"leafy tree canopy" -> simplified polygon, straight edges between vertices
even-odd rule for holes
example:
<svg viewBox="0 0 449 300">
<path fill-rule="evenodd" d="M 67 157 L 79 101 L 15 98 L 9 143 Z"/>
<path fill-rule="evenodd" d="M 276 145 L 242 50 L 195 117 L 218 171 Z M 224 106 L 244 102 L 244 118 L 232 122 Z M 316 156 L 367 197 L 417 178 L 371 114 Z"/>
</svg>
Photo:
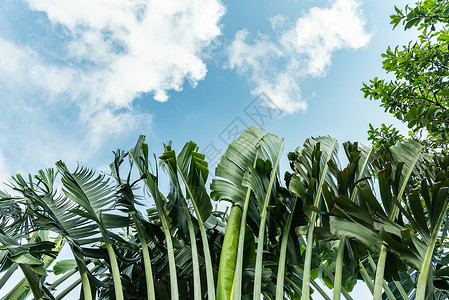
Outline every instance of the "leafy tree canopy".
<svg viewBox="0 0 449 300">
<path fill-rule="evenodd" d="M 370 140 L 372 144 L 374 149 L 378 149 L 382 146 L 390 147 L 399 142 L 404 140 L 404 136 L 400 134 L 398 130 L 391 125 L 387 126 L 382 123 L 380 128 L 375 128 L 370 122 L 369 126 L 370 128 L 368 131 L 368 140 Z"/>
<path fill-rule="evenodd" d="M 423 142 L 429 151 L 448 151 L 449 120 L 449 90 L 448 86 L 449 74 L 449 0 L 430 0 L 417 2 L 415 7 L 406 6 L 403 10 L 395 7 L 396 13 L 391 16 L 391 23 L 395 29 L 400 24 L 406 29 L 416 28 L 419 32 L 418 39 L 402 46 L 390 47 L 382 55 L 383 59 L 383 68 L 394 76 L 393 80 L 374 78 L 368 83 L 364 83 L 362 89 L 365 98 L 380 100 L 383 107 L 401 121 L 406 122 L 411 130 L 410 134 Z"/>
</svg>

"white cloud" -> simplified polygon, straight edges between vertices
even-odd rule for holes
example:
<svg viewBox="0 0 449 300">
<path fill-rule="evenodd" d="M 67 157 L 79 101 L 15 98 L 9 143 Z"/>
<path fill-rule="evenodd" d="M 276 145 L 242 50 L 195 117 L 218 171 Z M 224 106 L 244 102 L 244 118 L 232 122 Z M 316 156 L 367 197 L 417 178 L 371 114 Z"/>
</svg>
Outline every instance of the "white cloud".
<svg viewBox="0 0 449 300">
<path fill-rule="evenodd" d="M 3 85 L 7 85 L 11 89 L 20 88 L 18 92 L 24 89 L 30 91 L 37 88 L 44 91 L 49 95 L 58 95 L 69 91 L 73 92 L 77 91 L 71 85 L 78 80 L 80 75 L 76 70 L 61 66 L 49 65 L 41 58 L 37 52 L 28 47 L 20 47 L 15 44 L 0 37 L 0 78 Z M 76 97 L 78 95 L 74 94 L 72 96 Z"/>
<path fill-rule="evenodd" d="M 45 42 L 33 42 L 33 36 L 24 36 L 12 41 L 0 33 L 0 87 L 2 114 L 0 125 L 0 143 L 8 146 L 0 157 L 0 165 L 6 172 L 29 171 L 52 165 L 56 159 L 85 161 L 108 143 L 114 145 L 116 141 L 150 128 L 152 115 L 138 110 L 132 102 L 147 92 L 158 101 L 168 101 L 168 91 L 181 91 L 185 84 L 195 85 L 206 76 L 207 69 L 204 58 L 221 31 L 220 21 L 226 10 L 219 0 L 110 0 L 26 0 L 30 10 L 28 16 L 39 17 L 38 23 L 48 22 L 50 26 L 42 26 L 44 37 L 53 36 L 55 43 L 45 48 Z M 6 157 L 14 162 L 14 169 L 7 167 L 8 162 L 1 157 Z M 0 170 L 0 178 L 5 173 Z"/>
<path fill-rule="evenodd" d="M 369 43 L 371 36 L 364 28 L 366 22 L 358 0 L 335 0 L 326 8 L 315 7 L 309 10 L 307 14 L 297 19 L 296 24 L 290 28 L 284 28 L 286 19 L 279 15 L 270 19 L 274 30 L 274 39 L 260 33 L 253 43 L 248 42 L 249 32 L 245 29 L 237 32 L 234 40 L 228 49 L 229 67 L 247 76 L 253 88 L 252 93 L 257 94 L 263 92 L 269 96 L 275 103 L 287 113 L 291 113 L 307 109 L 307 102 L 301 97 L 300 80 L 309 77 L 317 78 L 325 76 L 331 64 L 333 53 L 341 49 L 350 49 L 354 50 L 364 47 Z"/>
<path fill-rule="evenodd" d="M 125 112 L 118 114 L 114 114 L 114 112 L 110 110 L 103 110 L 95 114 L 89 121 L 87 125 L 89 134 L 85 137 L 83 142 L 89 145 L 95 149 L 102 145 L 106 139 L 110 137 L 115 138 L 126 135 L 129 131 L 129 128 L 142 132 L 145 127 L 150 127 L 152 120 L 152 116 L 148 114 L 131 112 Z"/>
<path fill-rule="evenodd" d="M 272 25 L 272 28 L 275 32 L 278 28 L 282 28 L 282 27 L 287 20 L 288 18 L 279 14 L 269 19 Z"/>
<path fill-rule="evenodd" d="M 112 1 L 100 0 L 96 1 L 86 0 L 77 1 L 65 0 L 27 0 L 33 10 L 45 12 L 52 23 L 62 25 L 67 29 L 72 39 L 68 46 L 70 60 L 89 62 L 89 68 L 82 69 L 84 87 L 96 101 L 120 108 L 129 106 L 133 99 L 144 93 L 152 93 L 157 101 L 168 101 L 167 90 L 181 91 L 185 80 L 194 85 L 205 77 L 207 69 L 201 57 L 202 51 L 221 33 L 219 23 L 225 9 L 218 0 L 179 0 L 175 1 L 155 0 L 118 0 Z"/>
</svg>

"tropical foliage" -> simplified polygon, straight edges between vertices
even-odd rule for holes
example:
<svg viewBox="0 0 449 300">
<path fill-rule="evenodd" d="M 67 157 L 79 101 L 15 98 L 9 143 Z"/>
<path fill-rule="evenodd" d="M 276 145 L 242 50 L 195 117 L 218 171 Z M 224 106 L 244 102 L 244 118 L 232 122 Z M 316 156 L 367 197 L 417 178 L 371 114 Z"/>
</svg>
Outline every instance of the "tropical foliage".
<svg viewBox="0 0 449 300">
<path fill-rule="evenodd" d="M 141 136 L 134 148 L 128 151 L 116 150 L 110 174 L 98 174 L 82 165 L 71 172 L 63 162 L 58 162 L 55 169 L 48 169 L 26 178 L 16 174 L 10 183 L 14 196 L 2 192 L 0 201 L 1 287 L 10 287 L 3 299 L 25 299 L 31 295 L 36 299 L 62 299 L 79 285 L 80 299 L 256 299 L 307 299 L 317 292 L 326 299 L 331 299 L 317 281 L 332 289 L 334 299 L 352 299 L 349 294 L 357 282 L 363 281 L 373 293 L 374 299 L 446 299 L 449 291 L 449 274 L 447 249 L 449 165 L 449 157 L 424 155 L 421 144 L 412 140 L 399 142 L 393 146 L 383 145 L 376 150 L 356 143 L 346 143 L 342 145 L 347 161 L 345 167 L 340 167 L 338 141 L 329 137 L 308 138 L 303 145 L 287 155 L 292 170 L 281 177 L 279 168 L 284 142 L 277 135 L 267 134 L 252 126 L 228 147 L 215 171 L 215 177 L 207 188 L 209 172 L 205 159 L 194 142 L 188 142 L 178 154 L 169 142 L 160 158 L 149 156 L 149 147 Z M 214 200 L 230 203 L 224 211 L 213 210 Z M 169 182 L 168 193 L 163 193 L 159 181 L 163 173 Z M 62 248 L 72 251 L 70 257 L 60 255 Z M 21 274 L 24 280 L 12 282 L 11 278 Z"/>
</svg>

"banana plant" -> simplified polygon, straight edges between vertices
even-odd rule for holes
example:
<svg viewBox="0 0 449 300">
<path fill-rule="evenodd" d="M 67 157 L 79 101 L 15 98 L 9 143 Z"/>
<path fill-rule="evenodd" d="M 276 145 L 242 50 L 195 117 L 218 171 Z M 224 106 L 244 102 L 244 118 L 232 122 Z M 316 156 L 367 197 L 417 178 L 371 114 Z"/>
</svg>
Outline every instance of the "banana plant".
<svg viewBox="0 0 449 300">
<path fill-rule="evenodd" d="M 217 167 L 215 174 L 217 178 L 211 184 L 211 196 L 215 201 L 224 200 L 229 201 L 233 204 L 228 220 L 228 226 L 223 244 L 220 260 L 217 294 L 218 299 L 241 299 L 242 289 L 243 259 L 247 225 L 250 220 L 255 223 L 258 228 L 258 238 L 254 278 L 253 298 L 262 294 L 262 265 L 266 231 L 267 208 L 276 193 L 276 188 L 279 184 L 278 175 L 278 168 L 284 142 L 279 137 L 269 134 L 263 136 L 261 130 L 252 126 L 243 133 L 229 146 Z"/>
<path fill-rule="evenodd" d="M 145 136 L 140 136 L 135 147 L 128 152 L 133 162 L 137 167 L 142 179 L 144 179 L 146 186 L 153 199 L 162 225 L 165 238 L 169 266 L 170 280 L 171 299 L 175 300 L 179 299 L 179 292 L 178 288 L 176 264 L 172 236 L 170 230 L 169 220 L 167 208 L 167 201 L 163 194 L 160 191 L 158 185 L 158 180 L 157 165 L 156 168 L 156 175 L 152 174 L 150 170 L 151 167 L 148 152 L 148 146 L 145 142 Z"/>
<path fill-rule="evenodd" d="M 289 153 L 289 158 L 292 168 L 295 172 L 289 180 L 289 189 L 298 195 L 302 195 L 302 197 L 305 201 L 304 211 L 308 212 L 309 220 L 313 211 L 320 213 L 320 226 L 314 229 L 313 238 L 324 238 L 330 241 L 336 238 L 329 233 L 329 222 L 327 216 L 332 214 L 332 209 L 336 195 L 343 195 L 350 196 L 354 200 L 358 199 L 355 187 L 358 182 L 364 181 L 369 179 L 369 168 L 372 155 L 372 149 L 356 143 L 344 143 L 344 149 L 349 161 L 348 166 L 341 171 L 338 168 L 338 161 L 335 156 L 327 162 L 328 168 L 327 173 L 323 176 L 324 182 L 322 185 L 322 195 L 317 195 L 313 198 L 316 187 L 316 179 L 318 172 L 313 170 L 313 164 L 317 170 L 319 158 L 309 154 L 319 149 L 302 149 L 297 149 L 296 153 Z M 324 253 L 323 258 L 329 262 L 330 269 L 323 264 L 321 264 L 323 279 L 329 287 L 334 288 L 334 298 L 339 299 L 342 292 L 347 299 L 352 299 L 344 288 L 342 288 L 343 268 L 343 259 L 346 255 L 348 257 L 344 260 L 350 263 L 345 267 L 347 273 L 345 286 L 351 290 L 357 276 L 357 267 L 354 262 L 354 251 L 359 252 L 357 245 L 346 240 L 343 236 L 339 242 L 331 242 L 334 246 Z M 297 233 L 307 235 L 310 228 L 306 226 L 306 222 L 301 224 L 297 224 L 295 229 Z M 320 242 L 320 249 L 326 248 L 329 243 Z M 313 205 L 316 199 L 319 199 L 318 205 Z M 335 268 L 335 277 L 332 273 Z M 306 157 L 311 157 L 309 162 Z M 345 247 L 349 250 L 344 251 Z"/>
<path fill-rule="evenodd" d="M 257 146 L 260 157 L 256 161 L 256 167 L 249 165 L 246 170 L 243 179 L 243 186 L 251 188 L 257 201 L 257 206 L 260 216 L 259 231 L 257 239 L 257 247 L 255 271 L 253 297 L 260 298 L 262 287 L 262 275 L 263 255 L 266 232 L 266 223 L 269 204 L 274 202 L 275 197 L 277 193 L 277 188 L 279 185 L 279 165 L 284 143 L 282 139 L 275 135 L 267 134 L 259 142 Z"/>
<path fill-rule="evenodd" d="M 189 199 L 194 210 L 200 233 L 203 247 L 207 284 L 207 294 L 209 300 L 215 300 L 215 288 L 212 264 L 209 245 L 208 238 L 204 224 L 210 215 L 212 210 L 212 205 L 208 194 L 205 187 L 205 182 L 208 176 L 207 162 L 204 159 L 206 155 L 197 152 L 198 148 L 194 142 L 188 142 L 177 156 L 171 145 L 166 145 L 164 154 L 160 158 L 169 174 L 173 200 L 179 203 L 183 208 L 188 226 L 188 230 L 190 237 L 190 242 L 192 249 L 192 256 L 194 267 L 194 291 L 195 299 L 201 299 L 202 296 L 201 291 L 198 255 L 195 233 L 193 226 L 192 217 L 185 199 Z M 183 193 L 179 178 L 186 189 Z"/>
<path fill-rule="evenodd" d="M 444 242 L 444 237 L 447 233 L 447 228 L 442 228 L 443 222 L 447 215 L 447 211 L 449 202 L 448 192 L 449 184 L 449 156 L 443 157 L 434 156 L 434 163 L 427 162 L 426 172 L 428 176 L 421 180 L 419 187 L 409 191 L 408 200 L 402 205 L 397 206 L 423 240 L 426 246 L 425 255 L 421 251 L 420 260 L 422 263 L 419 267 L 419 276 L 416 291 L 416 299 L 420 300 L 424 299 L 433 293 L 433 277 L 444 272 L 437 270 L 433 271 L 433 265 L 435 249 L 437 241 Z M 433 173 L 431 177 L 429 173 Z"/>
<path fill-rule="evenodd" d="M 64 244 L 62 240 L 58 237 L 55 242 L 49 242 L 49 231 L 36 226 L 36 217 L 30 209 L 38 206 L 31 199 L 26 197 L 24 192 L 20 197 L 12 197 L 3 192 L 0 192 L 0 208 L 1 212 L 0 235 L 0 239 L 2 254 L 2 270 L 8 265 L 10 269 L 1 280 L 7 280 L 12 274 L 10 270 L 14 270 L 18 267 L 21 269 L 25 277 L 5 296 L 6 298 L 15 297 L 19 299 L 25 299 L 31 291 L 35 299 L 40 299 L 51 296 L 51 292 L 47 288 L 44 282 L 47 272 L 46 270 L 55 259 Z M 33 182 L 30 175 L 28 183 L 19 174 L 16 177 L 12 177 L 12 182 L 8 185 L 14 190 L 22 190 L 18 187 L 23 184 L 27 189 L 32 190 L 36 187 Z M 21 242 L 28 240 L 27 245 Z"/>
<path fill-rule="evenodd" d="M 137 182 L 131 183 L 132 161 L 131 161 L 128 175 L 126 181 L 123 181 L 120 176 L 120 166 L 124 160 L 129 154 L 119 150 L 115 154 L 114 162 L 110 165 L 111 171 L 119 187 L 117 204 L 124 207 L 124 211 L 130 215 L 132 219 L 134 227 L 135 227 L 142 250 L 142 255 L 145 272 L 146 287 L 148 300 L 152 299 L 156 299 L 152 267 L 147 240 L 145 233 L 145 224 L 148 223 L 136 207 L 138 205 L 142 205 L 137 200 L 133 192 L 134 186 Z"/>
<path fill-rule="evenodd" d="M 358 195 L 356 185 L 370 177 L 370 170 L 373 153 L 372 148 L 356 143 L 345 143 L 344 146 L 345 153 L 348 159 L 349 163 L 348 167 L 343 170 L 337 172 L 337 177 L 338 191 L 340 195 L 350 195 L 351 201 L 355 202 Z M 348 245 L 346 236 L 342 236 L 338 244 L 338 249 L 336 261 L 333 297 L 334 300 L 338 300 L 340 299 L 343 274 L 345 247 Z"/>
<path fill-rule="evenodd" d="M 211 188 L 211 198 L 216 201 L 229 201 L 232 205 L 230 213 L 228 218 L 226 232 L 223 240 L 217 284 L 217 299 L 222 300 L 237 299 L 241 299 L 244 244 L 248 210 L 250 206 L 251 190 L 243 186 L 242 182 L 245 171 L 249 165 L 255 165 L 258 155 L 257 144 L 263 135 L 261 130 L 256 127 L 250 127 L 237 138 L 227 149 L 215 171 L 216 178 L 212 181 Z"/>
<path fill-rule="evenodd" d="M 328 137 L 306 139 L 303 149 L 297 151 L 298 155 L 297 159 L 293 162 L 293 166 L 295 173 L 290 182 L 289 189 L 303 199 L 305 204 L 305 211 L 309 219 L 309 223 L 307 231 L 307 239 L 305 253 L 304 272 L 302 286 L 302 299 L 308 299 L 310 295 L 311 266 L 314 238 L 314 234 L 317 218 L 317 208 L 322 205 L 322 196 L 323 186 L 325 182 L 329 185 L 334 185 L 329 166 L 337 166 L 337 157 L 338 145 L 336 140 Z"/>
<path fill-rule="evenodd" d="M 413 177 L 417 178 L 426 174 L 425 178 L 418 182 L 409 180 L 420 155 L 420 146 L 409 141 L 402 145 L 397 145 L 391 148 L 393 159 L 382 155 L 376 163 L 383 167 L 378 174 L 383 208 L 379 203 L 371 189 L 364 185 L 358 185 L 360 195 L 375 213 L 371 214 L 362 208 L 343 199 L 336 201 L 335 211 L 348 221 L 343 222 L 337 217 L 331 218 L 331 225 L 333 232 L 341 235 L 345 234 L 359 240 L 376 253 L 380 253 L 376 269 L 380 272 L 387 271 L 390 275 L 395 274 L 394 268 L 396 257 L 390 255 L 390 261 L 387 268 L 378 269 L 387 258 L 382 256 L 382 250 L 385 249 L 394 254 L 410 267 L 419 271 L 418 287 L 416 289 L 416 299 L 426 299 L 434 294 L 432 275 L 445 272 L 431 272 L 432 268 L 431 262 L 434 258 L 436 241 L 441 231 L 441 226 L 446 215 L 447 207 L 447 189 L 448 179 L 447 166 L 449 159 L 436 159 L 437 163 L 428 163 L 420 164 L 420 173 Z M 414 289 L 405 291 L 397 278 L 394 283 L 401 295 L 410 294 Z M 408 226 L 404 227 L 402 216 L 395 220 L 390 216 L 396 210 L 409 222 Z M 400 200 L 393 195 L 401 195 Z M 430 225 L 433 231 L 428 230 Z M 382 288 L 385 284 L 382 279 Z M 405 155 L 399 151 L 405 151 Z"/>
<path fill-rule="evenodd" d="M 390 220 L 392 221 L 396 220 L 399 208 L 394 202 L 400 202 L 405 191 L 409 184 L 409 181 L 421 156 L 424 147 L 418 142 L 411 139 L 403 142 L 400 142 L 390 148 L 392 165 L 393 169 L 392 170 L 395 174 L 394 180 L 396 181 L 394 187 L 398 188 L 392 190 L 393 194 L 386 188 L 385 183 L 388 179 L 383 176 L 385 173 L 379 171 L 379 178 L 381 193 L 383 192 L 384 197 L 382 197 L 383 203 Z M 384 278 L 384 274 L 387 251 L 386 247 L 383 244 L 380 254 L 378 263 L 376 269 L 376 275 L 374 289 L 374 299 L 381 299 L 382 295 L 382 289 Z"/>
</svg>

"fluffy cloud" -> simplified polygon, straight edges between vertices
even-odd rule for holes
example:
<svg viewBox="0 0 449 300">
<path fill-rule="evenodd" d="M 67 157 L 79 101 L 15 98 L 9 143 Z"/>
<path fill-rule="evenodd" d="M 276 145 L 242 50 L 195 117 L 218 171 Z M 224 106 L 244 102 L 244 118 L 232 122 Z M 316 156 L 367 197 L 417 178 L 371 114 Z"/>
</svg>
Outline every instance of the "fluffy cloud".
<svg viewBox="0 0 449 300">
<path fill-rule="evenodd" d="M 302 79 L 309 77 L 317 78 L 325 76 L 327 70 L 331 64 L 333 52 L 342 49 L 351 49 L 355 50 L 366 46 L 371 39 L 371 35 L 365 31 L 364 27 L 366 22 L 358 0 L 335 0 L 326 8 L 315 7 L 309 10 L 307 14 L 297 19 L 294 25 L 289 28 L 279 29 L 286 23 L 286 19 L 279 15 L 270 19 L 272 23 L 275 36 L 274 40 L 266 35 L 259 34 L 253 43 L 248 42 L 249 32 L 245 29 L 236 33 L 235 38 L 228 50 L 229 67 L 247 76 L 250 82 L 254 86 L 253 95 L 263 92 L 271 98 L 276 106 L 289 113 L 307 109 L 307 103 L 301 96 L 299 84 Z"/>
<path fill-rule="evenodd" d="M 220 33 L 219 21 L 224 12 L 224 7 L 217 0 L 181 0 L 175 1 L 153 0 L 130 0 L 102 1 L 81 0 L 76 2 L 68 0 L 27 0 L 33 10 L 45 12 L 52 23 L 64 26 L 72 39 L 68 46 L 69 59 L 86 62 L 89 67 L 84 68 L 82 75 L 86 77 L 84 81 L 90 95 L 98 101 L 118 107 L 127 107 L 133 99 L 143 93 L 153 93 L 155 100 L 164 101 L 168 100 L 167 91 L 172 90 L 180 91 L 186 79 L 193 85 L 205 77 L 207 69 L 201 57 L 202 52 Z"/>
<path fill-rule="evenodd" d="M 85 160 L 107 142 L 148 128 L 153 117 L 135 108 L 132 102 L 138 97 L 148 94 L 158 101 L 168 101 L 168 91 L 181 91 L 185 84 L 195 85 L 206 76 L 207 68 L 204 60 L 217 37 L 221 34 L 220 20 L 226 10 L 219 0 L 116 0 L 112 1 L 100 0 L 25 0 L 29 10 L 27 14 L 38 26 L 43 24 L 40 34 L 51 39 L 54 43 L 48 46 L 43 42 L 35 42 L 32 35 L 24 36 L 13 41 L 0 33 L 0 104 L 4 110 L 0 125 L 7 129 L 0 132 L 0 142 L 9 147 L 3 153 L 5 157 L 14 158 L 17 169 L 35 168 L 28 163 L 35 162 L 50 165 L 58 158 Z"/>
</svg>

